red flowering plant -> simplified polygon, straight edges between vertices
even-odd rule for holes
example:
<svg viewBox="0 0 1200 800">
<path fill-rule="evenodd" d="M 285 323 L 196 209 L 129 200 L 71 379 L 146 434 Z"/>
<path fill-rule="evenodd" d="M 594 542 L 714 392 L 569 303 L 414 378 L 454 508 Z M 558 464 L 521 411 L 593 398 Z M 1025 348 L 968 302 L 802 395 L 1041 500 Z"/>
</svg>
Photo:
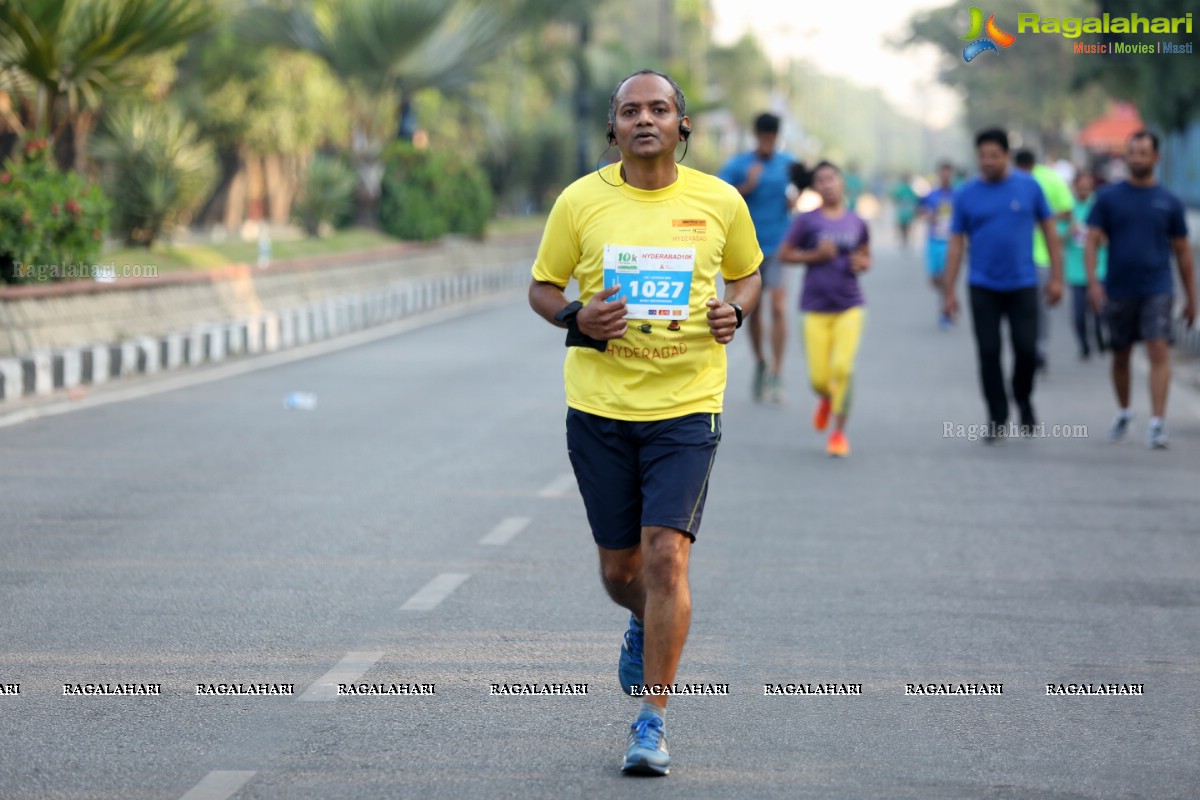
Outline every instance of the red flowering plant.
<svg viewBox="0 0 1200 800">
<path fill-rule="evenodd" d="M 110 203 L 99 188 L 76 173 L 60 171 L 56 166 L 47 139 L 34 137 L 26 140 L 0 168 L 0 281 L 26 283 L 71 277 L 89 276 L 100 255 L 108 223 Z"/>
</svg>

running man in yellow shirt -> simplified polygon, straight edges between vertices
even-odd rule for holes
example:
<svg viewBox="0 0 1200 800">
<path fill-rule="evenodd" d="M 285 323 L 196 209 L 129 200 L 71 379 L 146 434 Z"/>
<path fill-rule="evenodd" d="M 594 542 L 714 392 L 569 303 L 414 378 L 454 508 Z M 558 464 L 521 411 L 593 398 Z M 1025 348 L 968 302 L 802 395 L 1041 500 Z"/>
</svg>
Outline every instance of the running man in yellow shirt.
<svg viewBox="0 0 1200 800">
<path fill-rule="evenodd" d="M 558 198 L 550 214 L 532 273 L 529 302 L 541 317 L 567 331 L 565 367 L 567 446 L 599 555 L 603 585 L 613 601 L 632 612 L 617 667 L 623 689 L 644 700 L 629 733 L 623 770 L 632 774 L 666 775 L 670 767 L 665 735 L 666 704 L 690 625 L 691 605 L 687 574 L 690 549 L 699 527 L 721 425 L 727 345 L 759 299 L 761 253 L 746 203 L 731 185 L 675 162 L 676 149 L 691 133 L 682 89 L 666 75 L 645 69 L 619 82 L 610 99 L 607 138 L 622 159 L 570 184 Z M 579 284 L 579 299 L 570 302 L 564 292 L 572 278 Z M 717 298 L 717 273 L 725 280 L 724 298 Z"/>
</svg>

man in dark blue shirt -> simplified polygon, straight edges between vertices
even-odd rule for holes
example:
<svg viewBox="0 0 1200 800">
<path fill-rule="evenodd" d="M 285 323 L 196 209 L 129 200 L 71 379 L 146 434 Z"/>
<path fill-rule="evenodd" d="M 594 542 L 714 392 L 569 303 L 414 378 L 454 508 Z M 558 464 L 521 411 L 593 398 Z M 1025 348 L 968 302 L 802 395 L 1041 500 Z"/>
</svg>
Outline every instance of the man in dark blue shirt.
<svg viewBox="0 0 1200 800">
<path fill-rule="evenodd" d="M 1033 232 L 1036 224 L 1042 231 L 1051 252 L 1051 275 L 1044 289 L 1047 303 L 1054 306 L 1062 296 L 1062 260 L 1052 216 L 1043 192 L 1034 179 L 1027 174 L 1008 170 L 1008 136 L 1003 130 L 991 129 L 977 134 L 976 145 L 980 177 L 965 184 L 955 193 L 951 232 L 943 284 L 945 314 L 952 319 L 958 315 L 956 280 L 966 242 L 970 240 L 969 288 L 981 383 L 991 425 L 984 441 L 993 444 L 1006 434 L 1009 407 L 1002 369 L 1001 320 L 1007 317 L 1013 353 L 1012 395 L 1019 412 L 1023 432 L 1038 424 L 1031 400 L 1037 359 L 1038 301 L 1038 273 L 1033 258 Z"/>
<path fill-rule="evenodd" d="M 1088 219 L 1089 230 L 1084 253 L 1091 303 L 1098 313 L 1103 309 L 1109 325 L 1113 355 L 1112 379 L 1119 410 L 1108 437 L 1115 442 L 1125 437 L 1130 419 L 1130 358 L 1134 341 L 1143 340 L 1150 363 L 1150 390 L 1152 411 L 1146 439 L 1147 446 L 1160 450 L 1167 447 L 1164 419 L 1170 376 L 1169 350 L 1174 288 L 1169 262 L 1173 251 L 1185 295 L 1184 316 L 1190 328 L 1196 316 L 1196 295 L 1192 260 L 1182 202 L 1156 182 L 1154 170 L 1158 160 L 1158 138 L 1148 131 L 1139 131 L 1130 138 L 1126 157 L 1130 178 L 1100 191 Z M 1103 286 L 1096 277 L 1097 249 L 1108 239 L 1108 272 Z"/>
</svg>

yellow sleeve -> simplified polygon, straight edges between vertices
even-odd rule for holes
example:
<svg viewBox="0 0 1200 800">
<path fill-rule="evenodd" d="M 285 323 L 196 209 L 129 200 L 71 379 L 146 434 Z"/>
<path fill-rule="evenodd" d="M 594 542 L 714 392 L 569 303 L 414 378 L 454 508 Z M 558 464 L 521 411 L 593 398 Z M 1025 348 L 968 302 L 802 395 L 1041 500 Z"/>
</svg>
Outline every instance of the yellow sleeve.
<svg viewBox="0 0 1200 800">
<path fill-rule="evenodd" d="M 729 229 L 724 248 L 721 269 L 722 276 L 727 280 L 737 280 L 747 277 L 757 270 L 763 259 L 763 255 L 758 243 L 756 232 L 745 201 L 738 195 L 734 208 L 734 214 Z"/>
<path fill-rule="evenodd" d="M 570 281 L 579 262 L 581 253 L 579 236 L 575 224 L 569 202 L 560 194 L 550 212 L 532 271 L 533 280 L 554 284 L 564 289 Z"/>
</svg>

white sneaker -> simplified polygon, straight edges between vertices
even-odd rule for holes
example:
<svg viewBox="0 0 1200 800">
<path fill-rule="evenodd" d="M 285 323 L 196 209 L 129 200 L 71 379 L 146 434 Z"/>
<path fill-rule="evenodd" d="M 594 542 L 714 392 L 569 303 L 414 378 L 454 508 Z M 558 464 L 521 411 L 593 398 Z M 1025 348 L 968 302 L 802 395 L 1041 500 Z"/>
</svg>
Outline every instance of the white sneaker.
<svg viewBox="0 0 1200 800">
<path fill-rule="evenodd" d="M 1111 442 L 1117 442 L 1123 440 L 1128 431 L 1129 423 L 1132 418 L 1132 414 L 1124 414 L 1119 412 L 1108 432 L 1108 440 Z"/>
<path fill-rule="evenodd" d="M 1149 425 L 1146 441 L 1147 447 L 1154 449 L 1168 449 L 1168 440 L 1165 431 L 1165 426 L 1161 423 Z"/>
<path fill-rule="evenodd" d="M 785 398 L 782 388 L 781 376 L 773 373 L 768 375 L 766 383 L 766 397 L 769 402 L 778 405 L 784 404 Z"/>
</svg>

